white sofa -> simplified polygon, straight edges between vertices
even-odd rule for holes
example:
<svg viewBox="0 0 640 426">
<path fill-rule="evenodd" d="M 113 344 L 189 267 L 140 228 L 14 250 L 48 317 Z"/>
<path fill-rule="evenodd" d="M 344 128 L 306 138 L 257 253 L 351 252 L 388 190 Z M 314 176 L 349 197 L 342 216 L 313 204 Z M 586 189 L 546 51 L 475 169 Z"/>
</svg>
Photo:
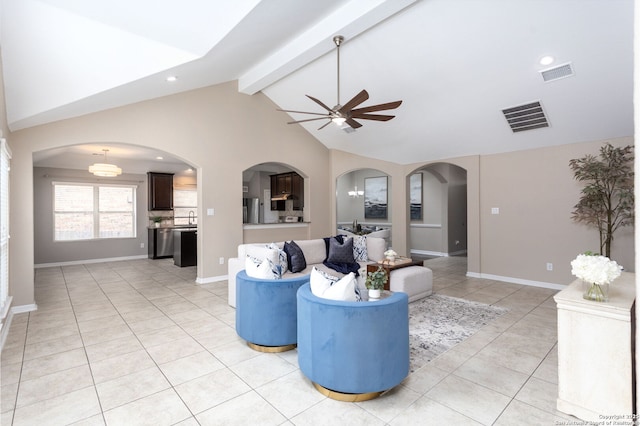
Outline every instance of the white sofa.
<svg viewBox="0 0 640 426">
<path fill-rule="evenodd" d="M 244 269 L 247 255 L 260 259 L 269 258 L 274 264 L 278 264 L 278 250 L 268 248 L 269 243 L 257 243 L 255 244 L 242 244 L 238 246 L 238 257 L 228 259 L 228 302 L 231 307 L 236 307 L 236 276 L 238 272 Z M 326 247 L 324 239 L 313 239 L 311 240 L 294 240 L 303 252 L 307 266 L 305 270 L 296 273 L 286 272 L 282 278 L 286 278 L 310 274 L 314 266 L 323 271 L 335 276 L 340 277 L 344 275 L 322 264 L 326 257 Z M 384 259 L 384 252 L 386 248 L 386 241 L 381 238 L 367 236 L 366 240 L 368 261 L 360 261 L 360 275 L 358 279 L 358 286 L 361 290 L 361 294 L 367 295 L 365 284 L 366 264 L 376 262 Z M 275 243 L 281 250 L 284 246 L 284 242 Z"/>
</svg>

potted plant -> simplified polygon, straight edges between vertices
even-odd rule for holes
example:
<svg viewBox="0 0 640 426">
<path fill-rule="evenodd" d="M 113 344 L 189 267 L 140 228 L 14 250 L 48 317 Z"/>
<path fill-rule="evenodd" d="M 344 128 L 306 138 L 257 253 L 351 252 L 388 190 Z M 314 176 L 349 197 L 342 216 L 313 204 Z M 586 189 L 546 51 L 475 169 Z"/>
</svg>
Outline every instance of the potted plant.
<svg viewBox="0 0 640 426">
<path fill-rule="evenodd" d="M 154 216 L 150 218 L 154 224 L 156 228 L 160 227 L 160 225 L 163 219 L 161 216 Z"/>
<path fill-rule="evenodd" d="M 609 258 L 611 257 L 611 247 L 614 232 L 620 227 L 633 225 L 634 221 L 634 147 L 630 145 L 622 148 L 615 148 L 609 143 L 605 143 L 600 150 L 600 156 L 587 155 L 583 158 L 570 160 L 569 164 L 574 173 L 574 179 L 587 184 L 581 191 L 581 196 L 572 213 L 572 219 L 597 228 L 599 232 L 600 242 L 600 253 Z"/>
<path fill-rule="evenodd" d="M 381 292 L 388 280 L 387 272 L 382 266 L 378 266 L 377 270 L 372 272 L 368 272 L 365 282 L 365 286 L 369 289 L 369 299 L 379 299 Z"/>
</svg>

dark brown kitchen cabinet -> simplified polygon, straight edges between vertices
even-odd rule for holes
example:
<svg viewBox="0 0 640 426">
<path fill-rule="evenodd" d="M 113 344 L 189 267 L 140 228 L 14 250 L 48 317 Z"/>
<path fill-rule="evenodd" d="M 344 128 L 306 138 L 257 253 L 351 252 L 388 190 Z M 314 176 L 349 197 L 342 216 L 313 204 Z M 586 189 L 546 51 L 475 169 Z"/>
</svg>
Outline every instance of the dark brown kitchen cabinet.
<svg viewBox="0 0 640 426">
<path fill-rule="evenodd" d="M 169 173 L 164 173 L 148 172 L 148 210 L 173 210 L 173 174 Z"/>
<path fill-rule="evenodd" d="M 271 210 L 283 211 L 286 209 L 285 202 L 287 200 L 292 200 L 293 210 L 302 210 L 304 206 L 304 179 L 298 174 L 294 172 L 271 175 L 271 193 L 272 197 L 271 206 Z"/>
</svg>

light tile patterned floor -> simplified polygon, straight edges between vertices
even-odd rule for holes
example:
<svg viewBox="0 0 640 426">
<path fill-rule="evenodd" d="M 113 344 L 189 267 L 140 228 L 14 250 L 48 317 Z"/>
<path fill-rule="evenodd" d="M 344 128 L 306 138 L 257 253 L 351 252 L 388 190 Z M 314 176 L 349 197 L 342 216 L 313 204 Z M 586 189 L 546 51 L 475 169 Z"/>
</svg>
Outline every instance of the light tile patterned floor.
<svg viewBox="0 0 640 426">
<path fill-rule="evenodd" d="M 36 269 L 36 312 L 15 315 L 1 358 L 1 425 L 155 425 L 388 425 L 443 424 L 470 425 L 552 425 L 572 418 L 554 410 L 557 391 L 556 309 L 551 290 L 465 277 L 467 259 L 460 257 L 431 259 L 426 263 L 434 272 L 434 290 L 438 293 L 506 307 L 511 311 L 411 375 L 402 384 L 376 400 L 359 403 L 337 402 L 320 395 L 298 369 L 296 350 L 278 354 L 261 354 L 250 349 L 234 332 L 235 311 L 227 305 L 227 282 L 196 286 L 194 268 L 178 268 L 169 260 L 141 260 Z"/>
</svg>

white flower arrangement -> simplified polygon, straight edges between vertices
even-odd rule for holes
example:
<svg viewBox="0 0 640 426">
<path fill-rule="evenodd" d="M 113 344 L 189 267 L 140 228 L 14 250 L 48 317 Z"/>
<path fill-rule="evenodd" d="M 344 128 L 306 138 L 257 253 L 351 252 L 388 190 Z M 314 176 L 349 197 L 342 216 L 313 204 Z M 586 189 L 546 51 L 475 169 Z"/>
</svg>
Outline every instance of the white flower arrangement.
<svg viewBox="0 0 640 426">
<path fill-rule="evenodd" d="M 394 258 L 398 256 L 398 255 L 393 249 L 389 249 L 384 252 L 385 257 Z"/>
<path fill-rule="evenodd" d="M 600 255 L 580 254 L 571 263 L 572 269 L 571 273 L 578 278 L 588 283 L 598 285 L 611 284 L 614 280 L 620 276 L 623 268 L 614 261 L 605 256 Z"/>
</svg>

